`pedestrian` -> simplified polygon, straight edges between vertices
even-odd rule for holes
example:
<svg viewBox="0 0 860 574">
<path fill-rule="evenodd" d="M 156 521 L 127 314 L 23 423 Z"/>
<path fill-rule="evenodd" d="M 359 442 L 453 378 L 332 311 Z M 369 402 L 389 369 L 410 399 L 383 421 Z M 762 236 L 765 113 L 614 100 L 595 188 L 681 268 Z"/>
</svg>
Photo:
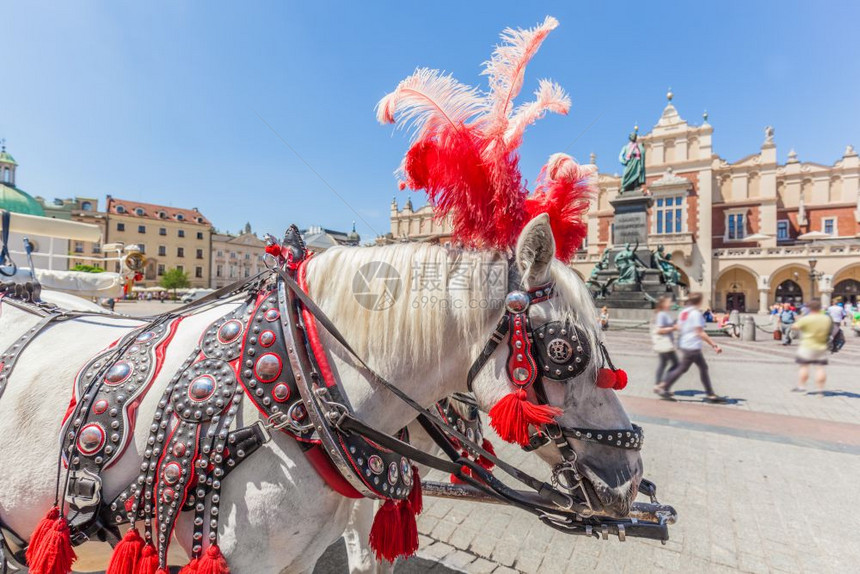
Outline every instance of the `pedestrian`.
<svg viewBox="0 0 860 574">
<path fill-rule="evenodd" d="M 827 313 L 833 321 L 835 327 L 841 326 L 846 316 L 845 310 L 844 309 L 843 304 L 840 300 L 839 302 L 835 302 L 827 308 Z"/>
<path fill-rule="evenodd" d="M 655 309 L 655 316 L 652 328 L 652 336 L 653 350 L 657 353 L 658 363 L 655 384 L 659 384 L 663 380 L 665 373 L 678 366 L 678 359 L 675 350 L 674 337 L 673 333 L 677 330 L 676 322 L 669 312 L 672 304 L 672 297 L 668 295 L 663 295 L 657 301 Z"/>
<path fill-rule="evenodd" d="M 790 345 L 792 341 L 792 326 L 797 319 L 797 315 L 793 307 L 787 304 L 780 313 L 778 317 L 779 319 L 779 326 L 782 337 L 781 340 L 784 346 Z"/>
<path fill-rule="evenodd" d="M 607 330 L 609 326 L 609 312 L 607 306 L 602 306 L 599 316 L 599 320 L 600 326 L 603 331 Z"/>
<path fill-rule="evenodd" d="M 808 303 L 809 313 L 799 319 L 793 324 L 793 328 L 801 333 L 801 338 L 795 361 L 799 366 L 799 376 L 797 386 L 791 389 L 795 392 L 806 392 L 806 386 L 810 372 L 810 365 L 816 365 L 815 383 L 819 391 L 823 391 L 826 381 L 826 374 L 825 367 L 828 363 L 828 343 L 833 327 L 834 322 L 828 314 L 821 313 L 822 306 L 819 301 L 814 300 Z"/>
<path fill-rule="evenodd" d="M 687 306 L 679 313 L 678 324 L 679 337 L 678 344 L 681 355 L 678 365 L 666 374 L 664 380 L 655 386 L 654 392 L 664 399 L 674 400 L 670 390 L 673 385 L 695 363 L 699 371 L 701 383 L 706 393 L 705 401 L 713 403 L 725 403 L 726 399 L 715 394 L 710 380 L 708 366 L 705 360 L 702 350 L 703 343 L 708 343 L 717 354 L 721 353 L 722 349 L 715 343 L 705 331 L 705 322 L 700 307 L 703 301 L 703 295 L 699 293 L 692 293 L 688 295 Z"/>
</svg>

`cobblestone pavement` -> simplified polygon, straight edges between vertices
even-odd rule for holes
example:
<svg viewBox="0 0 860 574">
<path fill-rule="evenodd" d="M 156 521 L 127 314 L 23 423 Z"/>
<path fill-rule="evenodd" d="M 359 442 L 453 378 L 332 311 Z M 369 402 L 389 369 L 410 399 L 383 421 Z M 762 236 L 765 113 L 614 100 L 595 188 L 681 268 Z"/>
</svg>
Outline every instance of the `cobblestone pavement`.
<svg viewBox="0 0 860 574">
<path fill-rule="evenodd" d="M 675 384 L 679 403 L 656 400 L 651 390 L 656 362 L 650 350 L 649 334 L 642 331 L 609 331 L 607 340 L 615 362 L 629 371 L 631 384 L 620 395 L 633 420 L 645 427 L 646 441 L 642 452 L 646 477 L 657 483 L 660 501 L 674 506 L 680 515 L 665 546 L 651 540 L 601 541 L 558 533 L 528 514 L 503 506 L 425 498 L 425 511 L 418 519 L 421 543 L 419 559 L 396 565 L 395 572 L 541 573 L 591 572 L 597 573 L 650 572 L 831 572 L 856 570 L 860 555 L 856 534 L 860 526 L 860 496 L 856 485 L 860 470 L 860 376 L 860 339 L 848 334 L 846 347 L 831 359 L 827 389 L 823 394 L 790 393 L 797 379 L 792 347 L 783 347 L 759 330 L 759 341 L 749 343 L 721 337 L 722 356 L 706 351 L 716 391 L 733 399 L 729 405 L 704 405 L 695 367 Z M 548 477 L 548 468 L 533 456 L 495 439 L 500 456 L 536 476 Z M 317 572 L 344 572 L 346 564 L 341 542 L 332 546 Z M 171 303 L 121 303 L 116 310 L 133 314 L 145 314 L 170 309 Z M 447 479 L 435 472 L 430 479 Z"/>
<path fill-rule="evenodd" d="M 822 396 L 791 393 L 796 371 L 792 351 L 770 340 L 751 343 L 721 339 L 725 352 L 719 357 L 709 354 L 712 378 L 718 391 L 735 399 L 731 405 L 715 406 L 702 404 L 695 370 L 683 377 L 676 385 L 682 403 L 658 401 L 651 392 L 655 365 L 647 332 L 609 332 L 607 341 L 614 358 L 631 374 L 629 387 L 621 393 L 632 419 L 643 425 L 647 437 L 642 453 L 646 476 L 657 483 L 660 501 L 674 506 L 679 514 L 678 523 L 670 528 L 671 540 L 664 546 L 650 540 L 604 541 L 569 536 L 550 529 L 523 512 L 500 506 L 428 498 L 418 524 L 423 543 L 419 556 L 468 573 L 651 572 L 831 572 L 852 570 L 860 560 L 860 549 L 854 532 L 860 527 L 860 498 L 856 484 L 860 466 L 860 425 L 856 424 L 860 403 L 860 377 L 855 376 L 860 360 L 860 340 L 850 336 L 846 348 L 832 359 L 827 392 Z M 547 467 L 529 455 L 496 440 L 501 456 L 538 476 L 547 476 Z"/>
</svg>

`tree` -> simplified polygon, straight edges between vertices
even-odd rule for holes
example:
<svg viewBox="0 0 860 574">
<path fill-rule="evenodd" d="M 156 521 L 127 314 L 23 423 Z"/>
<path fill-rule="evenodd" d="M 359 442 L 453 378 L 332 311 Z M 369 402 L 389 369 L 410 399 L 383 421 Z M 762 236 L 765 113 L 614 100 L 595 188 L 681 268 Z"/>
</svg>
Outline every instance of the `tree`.
<svg viewBox="0 0 860 574">
<path fill-rule="evenodd" d="M 173 290 L 174 299 L 176 299 L 176 290 L 180 288 L 186 288 L 190 286 L 190 282 L 187 273 L 180 269 L 176 268 L 167 271 L 163 274 L 159 284 L 166 289 Z"/>
</svg>

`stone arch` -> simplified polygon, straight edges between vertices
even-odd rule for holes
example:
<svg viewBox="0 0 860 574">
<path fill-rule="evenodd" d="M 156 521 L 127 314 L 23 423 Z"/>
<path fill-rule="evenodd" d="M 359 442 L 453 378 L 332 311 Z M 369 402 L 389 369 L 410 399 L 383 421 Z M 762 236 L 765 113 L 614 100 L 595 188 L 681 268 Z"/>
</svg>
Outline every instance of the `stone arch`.
<svg viewBox="0 0 860 574">
<path fill-rule="evenodd" d="M 753 312 L 758 310 L 759 301 L 758 294 L 758 274 L 751 269 L 742 265 L 732 265 L 720 273 L 716 283 L 715 296 L 713 303 L 714 308 L 721 311 L 737 310 L 743 312 Z"/>
<path fill-rule="evenodd" d="M 812 290 L 808 266 L 797 263 L 791 263 L 780 268 L 772 273 L 769 281 L 770 291 L 770 296 L 769 300 L 775 303 L 788 302 L 799 306 L 803 302 L 808 300 L 811 295 Z"/>
<path fill-rule="evenodd" d="M 860 302 L 860 264 L 855 263 L 846 266 L 839 270 L 833 277 L 832 286 L 833 284 L 832 300 L 835 301 L 839 300 L 856 305 Z"/>
</svg>

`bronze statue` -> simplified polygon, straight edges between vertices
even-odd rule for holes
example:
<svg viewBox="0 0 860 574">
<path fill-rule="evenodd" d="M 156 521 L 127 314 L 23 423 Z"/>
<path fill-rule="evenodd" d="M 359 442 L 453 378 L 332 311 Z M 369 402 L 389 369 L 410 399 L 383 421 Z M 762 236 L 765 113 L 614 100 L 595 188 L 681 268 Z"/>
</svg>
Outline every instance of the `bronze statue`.
<svg viewBox="0 0 860 574">
<path fill-rule="evenodd" d="M 671 262 L 671 254 L 665 252 L 665 246 L 660 244 L 654 252 L 652 252 L 653 265 L 656 269 L 660 270 L 665 284 L 672 286 L 676 286 L 681 285 L 680 273 L 676 265 Z"/>
<path fill-rule="evenodd" d="M 641 279 L 641 271 L 649 268 L 638 259 L 635 250 L 631 247 L 630 243 L 626 243 L 624 248 L 615 256 L 614 261 L 618 271 L 618 278 L 616 283 L 621 284 L 629 284 L 638 283 Z M 638 242 L 636 247 L 638 250 Z"/>
<path fill-rule="evenodd" d="M 619 161 L 624 166 L 624 170 L 621 183 L 621 193 L 637 189 L 645 184 L 645 153 L 644 146 L 638 140 L 638 126 L 629 136 L 629 141 L 622 149 L 619 155 Z"/>
</svg>

